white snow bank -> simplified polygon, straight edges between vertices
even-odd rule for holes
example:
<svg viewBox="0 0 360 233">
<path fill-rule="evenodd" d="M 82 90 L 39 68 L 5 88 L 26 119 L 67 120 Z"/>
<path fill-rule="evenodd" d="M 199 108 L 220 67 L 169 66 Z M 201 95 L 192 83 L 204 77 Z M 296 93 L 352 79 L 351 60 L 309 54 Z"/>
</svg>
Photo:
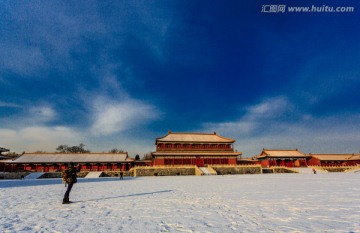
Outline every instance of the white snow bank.
<svg viewBox="0 0 360 233">
<path fill-rule="evenodd" d="M 90 172 L 83 178 L 99 178 L 102 174 L 104 172 Z"/>
<path fill-rule="evenodd" d="M 44 175 L 46 173 L 44 172 L 35 172 L 31 173 L 24 178 L 26 179 L 37 179 Z"/>
<path fill-rule="evenodd" d="M 257 175 L 205 176 L 150 177 L 117 179 L 113 178 L 80 179 L 71 192 L 70 200 L 77 202 L 66 206 L 61 204 L 65 189 L 60 179 L 36 180 L 0 181 L 0 232 L 273 232 L 360 232 L 360 190 L 359 173 L 330 173 L 326 174 L 279 174 Z"/>
</svg>

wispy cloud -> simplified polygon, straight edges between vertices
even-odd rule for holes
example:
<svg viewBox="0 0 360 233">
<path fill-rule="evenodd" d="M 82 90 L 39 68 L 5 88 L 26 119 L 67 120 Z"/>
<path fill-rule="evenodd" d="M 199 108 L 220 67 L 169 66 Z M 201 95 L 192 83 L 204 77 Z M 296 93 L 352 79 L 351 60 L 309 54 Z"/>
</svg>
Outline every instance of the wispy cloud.
<svg viewBox="0 0 360 233">
<path fill-rule="evenodd" d="M 0 101 L 0 107 L 5 107 L 16 108 L 20 108 L 23 107 L 19 104 L 14 103 L 10 102 L 6 102 Z"/>
<path fill-rule="evenodd" d="M 104 26 L 101 21 L 97 16 L 97 12 L 86 4 L 75 4 L 71 6 L 65 4 L 54 2 L 45 2 L 41 3 L 35 2 L 30 3 L 25 2 L 17 4 L 4 4 L 8 11 L 4 16 L 3 20 L 11 20 L 11 23 L 1 25 L 5 30 L 12 31 L 5 36 L 0 38 L 1 45 L 0 52 L 6 58 L 0 65 L 2 69 L 27 77 L 48 68 L 62 70 L 67 70 L 72 68 L 74 63 L 73 58 L 71 53 L 86 50 L 85 46 L 83 42 L 84 37 L 89 37 L 98 35 L 104 33 Z M 78 8 L 80 7 L 87 13 L 74 15 L 69 14 L 73 7 Z M 36 75 L 36 77 L 42 77 L 42 75 Z"/>
<path fill-rule="evenodd" d="M 4 58 L 7 57 L 3 61 L 0 66 L 3 69 L 11 71 L 21 75 L 26 75 L 33 74 L 41 69 L 45 68 L 47 65 L 44 55 L 40 49 L 36 47 L 19 47 L 19 45 L 11 45 L 7 44 L 6 46 L 0 46 L 0 53 Z"/>
<path fill-rule="evenodd" d="M 52 107 L 48 106 L 44 105 L 46 106 L 39 106 L 31 107 L 29 110 L 29 118 L 33 123 L 44 122 L 48 122 L 56 119 L 56 113 L 54 109 Z"/>
<path fill-rule="evenodd" d="M 245 109 L 245 112 L 238 120 L 234 121 L 215 123 L 204 123 L 204 127 L 205 129 L 209 128 L 211 132 L 212 131 L 226 132 L 232 135 L 240 134 L 241 135 L 251 135 L 255 133 L 266 124 L 267 125 L 285 118 L 294 111 L 292 105 L 286 97 L 282 96 L 277 97 L 269 98 L 257 104 L 249 106 Z"/>
<path fill-rule="evenodd" d="M 293 107 L 289 100 L 284 96 L 277 96 L 279 97 L 275 97 L 267 99 L 258 104 L 251 106 L 248 107 L 245 114 L 244 118 L 250 120 L 269 119 L 273 119 L 280 118 L 286 116 L 286 113 L 293 112 Z"/>
<path fill-rule="evenodd" d="M 0 126 L 5 126 L 10 129 L 17 129 L 23 127 L 35 126 L 42 125 L 46 126 L 46 125 L 50 124 L 58 118 L 58 114 L 54 108 L 49 104 L 35 104 L 33 103 L 20 105 L 11 103 L 0 102 L 0 107 L 10 107 L 20 111 L 17 111 L 10 116 L 6 115 L 0 118 Z"/>
<path fill-rule="evenodd" d="M 91 128 L 91 133 L 94 135 L 109 135 L 123 131 L 129 129 L 133 127 L 138 127 L 148 122 L 157 118 L 159 114 L 155 107 L 149 104 L 147 104 L 141 101 L 131 99 L 127 99 L 123 101 L 118 101 L 110 100 L 107 98 L 102 97 L 98 97 L 94 102 L 92 107 L 93 111 L 93 122 Z"/>
<path fill-rule="evenodd" d="M 80 134 L 74 130 L 70 128 L 66 127 L 60 127 L 35 126 L 31 127 L 26 127 L 18 129 L 14 129 L 0 128 L 0 136 L 2 145 L 7 147 L 12 150 L 16 150 L 19 154 L 22 151 L 28 151 L 28 152 L 41 150 L 46 151 L 55 151 L 56 147 L 61 144 L 70 144 L 72 145 L 77 142 L 80 143 L 82 138 Z"/>
<path fill-rule="evenodd" d="M 252 156 L 261 152 L 261 148 L 271 148 L 278 149 L 297 148 L 309 153 L 355 153 L 359 151 L 358 143 L 360 139 L 360 135 L 358 133 L 360 129 L 360 115 L 356 114 L 354 115 L 342 114 L 323 117 L 312 116 L 311 114 L 297 110 L 291 102 L 285 97 L 281 96 L 268 99 L 247 108 L 246 112 L 238 120 L 234 121 L 215 123 L 205 123 L 201 131 L 216 131 L 226 136 L 235 138 L 237 141 L 238 150 L 243 151 L 245 156 Z"/>
</svg>

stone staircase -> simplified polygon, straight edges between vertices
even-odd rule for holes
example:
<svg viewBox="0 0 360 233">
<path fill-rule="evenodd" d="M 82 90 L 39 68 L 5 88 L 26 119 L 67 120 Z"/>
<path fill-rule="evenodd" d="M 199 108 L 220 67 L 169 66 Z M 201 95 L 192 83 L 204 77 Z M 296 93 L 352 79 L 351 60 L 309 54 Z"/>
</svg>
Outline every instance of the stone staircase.
<svg viewBox="0 0 360 233">
<path fill-rule="evenodd" d="M 103 172 L 101 171 L 99 172 L 90 172 L 83 178 L 98 178 L 102 176 Z"/>
<path fill-rule="evenodd" d="M 360 166 L 358 165 L 357 167 L 350 169 L 349 169 L 344 172 L 353 173 L 360 173 Z"/>
<path fill-rule="evenodd" d="M 215 172 L 212 168 L 206 167 L 197 167 L 201 170 L 202 174 L 200 175 L 217 175 L 216 170 Z"/>
<path fill-rule="evenodd" d="M 23 178 L 25 179 L 38 179 L 42 177 L 42 176 L 46 174 L 45 172 L 35 172 L 31 173 L 28 175 Z"/>
</svg>

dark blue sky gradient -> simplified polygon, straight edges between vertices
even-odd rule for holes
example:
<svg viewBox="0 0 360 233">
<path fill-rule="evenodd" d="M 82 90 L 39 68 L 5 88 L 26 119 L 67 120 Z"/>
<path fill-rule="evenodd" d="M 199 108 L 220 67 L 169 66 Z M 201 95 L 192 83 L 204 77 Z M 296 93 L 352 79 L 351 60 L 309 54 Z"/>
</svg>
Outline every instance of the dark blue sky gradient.
<svg viewBox="0 0 360 233">
<path fill-rule="evenodd" d="M 54 1 L 4 1 L 0 10 L 0 94 L 0 145 L 16 151 L 53 150 L 60 144 L 77 144 L 83 142 L 93 151 L 105 151 L 115 147 L 134 153 L 142 154 L 155 149 L 153 145 L 155 138 L 165 135 L 167 130 L 191 132 L 209 132 L 216 131 L 223 135 L 237 140 L 235 147 L 247 157 L 259 153 L 262 148 L 298 148 L 308 153 L 354 153 L 359 151 L 360 109 L 359 104 L 360 26 L 358 22 L 360 5 L 357 1 L 281 1 L 256 1 L 76 1 L 72 2 Z M 285 4 L 289 6 L 351 6 L 355 8 L 355 13 L 261 13 L 261 7 L 267 5 Z"/>
</svg>

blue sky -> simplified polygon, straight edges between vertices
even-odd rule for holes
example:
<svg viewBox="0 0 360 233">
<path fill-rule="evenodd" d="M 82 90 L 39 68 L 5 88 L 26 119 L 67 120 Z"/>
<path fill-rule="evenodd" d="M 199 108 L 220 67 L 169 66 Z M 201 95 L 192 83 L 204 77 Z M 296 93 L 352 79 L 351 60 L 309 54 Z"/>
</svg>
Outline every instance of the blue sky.
<svg viewBox="0 0 360 233">
<path fill-rule="evenodd" d="M 243 152 L 244 157 L 250 157 L 261 152 L 262 148 L 275 149 L 289 149 L 298 148 L 305 153 L 357 153 L 360 149 L 360 45 L 359 2 L 354 0 L 340 1 L 265 1 L 138 1 L 2 1 L 0 12 L 0 145 L 16 152 L 29 151 L 54 151 L 59 144 L 76 145 L 83 142 L 91 151 L 107 151 L 113 148 L 126 150 L 132 156 L 155 150 L 155 138 L 167 135 L 168 129 L 177 132 L 217 132 L 221 135 L 236 139 L 235 149 Z M 262 6 L 267 4 L 285 4 L 289 6 L 350 6 L 356 8 L 354 13 L 261 13 Z"/>
</svg>

